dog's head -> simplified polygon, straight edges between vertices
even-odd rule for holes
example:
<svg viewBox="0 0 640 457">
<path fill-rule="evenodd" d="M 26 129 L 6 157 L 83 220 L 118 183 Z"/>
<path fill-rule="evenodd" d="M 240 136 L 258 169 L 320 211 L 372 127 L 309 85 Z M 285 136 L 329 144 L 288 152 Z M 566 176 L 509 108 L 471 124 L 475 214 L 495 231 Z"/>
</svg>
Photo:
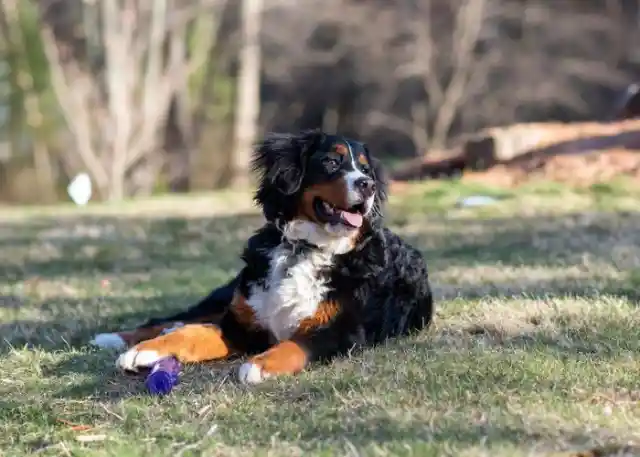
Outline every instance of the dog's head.
<svg viewBox="0 0 640 457">
<path fill-rule="evenodd" d="M 266 219 L 281 226 L 296 227 L 297 237 L 305 239 L 313 244 L 338 238 L 353 238 L 364 230 L 377 227 L 382 217 L 383 204 L 386 199 L 386 184 L 380 164 L 363 143 L 340 136 L 326 134 L 318 131 L 307 131 L 297 134 L 269 134 L 256 149 L 252 166 L 259 176 L 258 189 L 254 198 L 262 208 Z"/>
</svg>

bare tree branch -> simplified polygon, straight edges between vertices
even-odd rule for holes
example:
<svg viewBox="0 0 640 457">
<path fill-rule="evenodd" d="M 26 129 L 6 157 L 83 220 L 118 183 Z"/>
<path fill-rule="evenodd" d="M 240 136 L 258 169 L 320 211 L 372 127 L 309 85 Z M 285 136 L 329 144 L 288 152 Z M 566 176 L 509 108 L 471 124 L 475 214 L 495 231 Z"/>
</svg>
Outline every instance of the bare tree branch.
<svg viewBox="0 0 640 457">
<path fill-rule="evenodd" d="M 74 58 L 63 58 L 64 49 L 49 25 L 45 23 L 42 33 L 51 67 L 53 85 L 66 120 L 76 144 L 78 153 L 105 198 L 118 200 L 131 193 L 133 189 L 128 183 L 134 169 L 144 166 L 150 174 L 157 173 L 158 161 L 150 158 L 161 148 L 161 133 L 165 125 L 171 101 L 177 89 L 183 85 L 197 63 L 189 57 L 186 48 L 186 29 L 189 21 L 169 21 L 174 13 L 187 14 L 180 7 L 181 2 L 177 0 L 161 0 L 145 3 L 134 0 L 104 0 L 94 5 L 84 4 L 83 8 L 96 8 L 99 25 L 95 31 L 86 31 L 100 34 L 94 41 L 103 47 L 104 64 L 96 70 Z M 153 179 L 136 179 L 152 187 Z M 196 11 L 192 1 L 188 11 Z"/>
<path fill-rule="evenodd" d="M 438 148 L 443 147 L 454 119 L 460 106 L 464 99 L 470 74 L 477 69 L 473 67 L 476 62 L 474 51 L 478 40 L 483 22 L 484 11 L 486 4 L 486 0 L 467 0 L 460 6 L 456 15 L 453 49 L 454 69 L 453 75 L 444 92 L 444 96 L 437 113 L 433 130 L 433 147 Z"/>
<path fill-rule="evenodd" d="M 235 147 L 233 161 L 233 185 L 243 186 L 248 183 L 248 169 L 251 155 L 258 129 L 258 120 L 260 108 L 260 96 L 259 92 L 261 64 L 261 45 L 259 39 L 262 21 L 263 7 L 263 0 L 242 0 L 242 24 L 243 36 L 240 60 L 240 70 L 238 80 L 235 127 L 234 135 L 235 139 Z"/>
<path fill-rule="evenodd" d="M 49 61 L 52 85 L 59 101 L 61 110 L 74 139 L 78 154 L 82 162 L 95 181 L 98 189 L 102 193 L 107 192 L 109 180 L 106 170 L 102 163 L 92 142 L 90 121 L 97 113 L 92 115 L 87 105 L 91 95 L 97 89 L 89 78 L 85 77 L 71 60 L 66 66 L 66 75 L 61 63 L 62 59 L 52 31 L 48 25 L 44 24 L 41 31 L 43 38 L 43 46 Z M 69 82 L 69 78 L 73 78 L 73 82 Z"/>
</svg>

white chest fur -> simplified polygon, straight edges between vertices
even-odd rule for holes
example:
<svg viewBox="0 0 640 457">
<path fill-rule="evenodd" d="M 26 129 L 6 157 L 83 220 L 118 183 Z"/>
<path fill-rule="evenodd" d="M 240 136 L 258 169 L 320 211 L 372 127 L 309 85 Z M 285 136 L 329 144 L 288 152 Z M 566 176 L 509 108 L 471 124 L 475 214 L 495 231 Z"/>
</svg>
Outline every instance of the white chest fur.
<svg viewBox="0 0 640 457">
<path fill-rule="evenodd" d="M 329 289 L 327 280 L 321 272 L 332 264 L 334 252 L 322 250 L 316 250 L 301 254 L 293 254 L 291 244 L 283 244 L 273 250 L 270 262 L 270 271 L 264 286 L 255 285 L 250 292 L 248 303 L 254 311 L 257 319 L 260 324 L 271 331 L 278 340 L 287 339 L 293 334 L 303 319 L 313 316 L 319 304 Z"/>
</svg>

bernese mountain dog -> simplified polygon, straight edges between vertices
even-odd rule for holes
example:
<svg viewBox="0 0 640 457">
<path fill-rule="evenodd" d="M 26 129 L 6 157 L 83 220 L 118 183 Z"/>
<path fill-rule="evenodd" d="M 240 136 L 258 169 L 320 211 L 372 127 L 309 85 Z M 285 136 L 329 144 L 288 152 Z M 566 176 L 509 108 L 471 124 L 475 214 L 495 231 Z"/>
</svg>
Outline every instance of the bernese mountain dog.
<svg viewBox="0 0 640 457">
<path fill-rule="evenodd" d="M 133 330 L 96 335 L 92 343 L 98 346 L 127 348 L 117 359 L 117 366 L 130 372 L 150 366 L 163 357 L 174 356 L 184 363 L 204 362 L 237 356 L 247 356 L 237 371 L 241 383 L 255 384 L 273 376 L 298 373 L 311 363 L 346 354 L 355 347 L 372 346 L 387 339 L 425 328 L 432 322 L 433 304 L 426 263 L 420 253 L 383 225 L 383 205 L 386 199 L 387 185 L 379 161 L 373 158 L 367 146 L 361 142 L 315 130 L 291 134 L 269 134 L 255 150 L 252 165 L 259 178 L 255 201 L 262 210 L 267 222 L 248 239 L 242 257 L 244 265 L 239 274 L 186 311 L 168 317 L 153 319 Z"/>
</svg>

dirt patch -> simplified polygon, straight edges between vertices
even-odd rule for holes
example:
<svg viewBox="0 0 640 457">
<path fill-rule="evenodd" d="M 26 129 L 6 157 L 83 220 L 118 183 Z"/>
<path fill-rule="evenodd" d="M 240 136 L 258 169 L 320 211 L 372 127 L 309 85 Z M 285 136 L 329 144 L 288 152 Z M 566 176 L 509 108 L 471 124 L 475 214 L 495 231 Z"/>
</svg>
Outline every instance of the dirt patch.
<svg viewBox="0 0 640 457">
<path fill-rule="evenodd" d="M 560 182 L 578 186 L 589 186 L 596 183 L 605 182 L 617 177 L 623 176 L 640 178 L 640 151 L 619 149 L 603 151 L 598 151 L 577 155 L 566 155 L 534 157 L 507 164 L 498 164 L 485 171 L 466 172 L 462 175 L 464 180 L 502 186 L 515 186 L 535 180 L 543 180 Z"/>
<path fill-rule="evenodd" d="M 445 153 L 432 151 L 425 157 L 412 160 L 393 172 L 392 178 L 399 181 L 422 179 L 437 179 L 461 176 L 464 180 L 479 181 L 501 186 L 515 186 L 531 180 L 544 179 L 576 185 L 587 186 L 621 176 L 640 177 L 640 120 L 632 119 L 606 123 L 542 123 L 522 124 L 486 129 L 460 141 L 455 148 Z"/>
</svg>

